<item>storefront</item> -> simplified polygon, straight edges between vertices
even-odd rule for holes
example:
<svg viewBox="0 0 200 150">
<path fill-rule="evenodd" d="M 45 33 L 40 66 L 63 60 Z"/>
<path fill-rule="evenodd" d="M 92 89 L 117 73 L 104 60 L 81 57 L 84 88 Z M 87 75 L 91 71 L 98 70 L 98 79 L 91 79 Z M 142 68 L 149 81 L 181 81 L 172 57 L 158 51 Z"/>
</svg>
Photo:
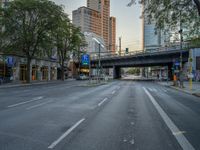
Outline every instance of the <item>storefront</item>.
<svg viewBox="0 0 200 150">
<path fill-rule="evenodd" d="M 20 81 L 22 82 L 26 82 L 27 80 L 27 59 L 25 58 L 14 56 L 1 56 L 0 54 L 0 83 L 5 82 L 12 82 L 10 81 L 16 82 Z M 31 61 L 30 68 L 30 77 L 31 81 L 37 81 L 48 80 L 46 81 L 53 80 L 57 80 L 57 73 L 58 63 L 54 61 L 43 60 L 39 59 L 34 59 Z"/>
<path fill-rule="evenodd" d="M 42 75 L 42 80 L 48 80 L 48 67 L 47 66 L 43 66 L 41 69 Z"/>
<path fill-rule="evenodd" d="M 52 80 L 56 80 L 56 76 L 57 72 L 56 67 L 51 67 L 51 71 L 50 78 Z"/>
<path fill-rule="evenodd" d="M 6 71 L 6 66 L 4 62 L 0 62 L 0 78 L 1 78 L 5 77 Z"/>
<path fill-rule="evenodd" d="M 27 70 L 27 65 L 23 64 L 20 64 L 20 74 L 19 72 L 20 76 L 20 79 L 19 77 L 20 81 L 24 81 L 24 82 L 28 79 L 26 78 Z"/>
<path fill-rule="evenodd" d="M 36 65 L 33 65 L 32 68 L 32 80 L 34 81 L 39 79 L 38 74 L 38 68 L 40 68 Z"/>
</svg>

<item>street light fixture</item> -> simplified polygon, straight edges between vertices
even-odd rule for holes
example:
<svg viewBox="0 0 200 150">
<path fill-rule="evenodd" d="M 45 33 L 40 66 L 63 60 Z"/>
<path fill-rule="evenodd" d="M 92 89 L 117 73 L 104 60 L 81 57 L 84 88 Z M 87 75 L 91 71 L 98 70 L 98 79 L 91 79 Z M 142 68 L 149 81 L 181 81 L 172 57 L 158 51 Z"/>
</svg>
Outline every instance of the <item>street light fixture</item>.
<svg viewBox="0 0 200 150">
<path fill-rule="evenodd" d="M 102 42 L 98 42 L 100 41 L 95 38 L 93 38 L 94 41 L 98 43 L 99 47 L 98 56 L 98 67 L 97 74 L 98 78 L 97 79 L 99 83 L 100 74 L 101 62 L 100 63 L 101 60 L 100 55 L 101 51 L 101 47 L 104 48 L 106 47 L 102 44 L 100 43 Z"/>
</svg>

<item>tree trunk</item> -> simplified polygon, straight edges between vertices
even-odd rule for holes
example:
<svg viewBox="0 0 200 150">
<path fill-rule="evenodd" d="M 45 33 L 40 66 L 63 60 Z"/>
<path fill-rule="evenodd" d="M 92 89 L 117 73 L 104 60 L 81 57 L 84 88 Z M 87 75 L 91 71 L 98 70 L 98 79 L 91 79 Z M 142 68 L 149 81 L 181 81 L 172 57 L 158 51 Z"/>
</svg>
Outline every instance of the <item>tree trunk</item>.
<svg viewBox="0 0 200 150">
<path fill-rule="evenodd" d="M 64 66 L 62 66 L 61 71 L 61 78 L 63 82 L 65 79 L 65 70 Z"/>
<path fill-rule="evenodd" d="M 65 72 L 64 61 L 62 59 L 61 64 L 61 80 L 64 81 L 65 79 Z"/>
<path fill-rule="evenodd" d="M 30 77 L 31 69 L 31 58 L 27 58 L 27 65 L 26 78 L 26 83 L 30 83 L 31 79 Z"/>
</svg>

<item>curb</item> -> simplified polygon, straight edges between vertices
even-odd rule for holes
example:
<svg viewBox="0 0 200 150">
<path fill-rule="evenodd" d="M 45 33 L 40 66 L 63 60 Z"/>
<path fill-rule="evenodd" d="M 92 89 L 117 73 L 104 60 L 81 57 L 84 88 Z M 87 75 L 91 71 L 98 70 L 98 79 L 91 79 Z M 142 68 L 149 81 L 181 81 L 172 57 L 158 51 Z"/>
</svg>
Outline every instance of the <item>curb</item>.
<svg viewBox="0 0 200 150">
<path fill-rule="evenodd" d="M 169 87 L 174 89 L 185 93 L 188 94 L 198 97 L 200 97 L 200 93 L 193 92 L 186 90 L 175 87 L 171 86 L 169 86 Z"/>
<path fill-rule="evenodd" d="M 179 87 L 175 87 L 172 85 L 163 85 L 172 89 L 174 89 L 178 91 L 180 91 L 187 94 L 193 95 L 197 97 L 200 97 L 200 93 L 191 92 L 187 90 L 178 88 Z"/>
<path fill-rule="evenodd" d="M 108 83 L 101 83 L 99 84 L 87 84 L 79 85 L 79 87 L 94 87 L 104 85 Z"/>
<path fill-rule="evenodd" d="M 172 85 L 165 85 L 158 83 L 160 85 L 174 89 L 178 91 L 184 92 L 184 93 L 196 96 L 196 97 L 200 97 L 200 93 L 193 92 L 183 89 L 176 87 L 175 87 Z"/>
<path fill-rule="evenodd" d="M 49 84 L 58 83 L 62 83 L 67 81 L 71 81 L 73 80 L 69 80 L 63 81 L 58 80 L 56 81 L 42 82 L 30 83 L 26 83 L 28 84 L 24 83 L 18 84 L 4 85 L 0 85 L 0 89 L 7 88 L 22 87 L 28 86 L 39 85 Z"/>
<path fill-rule="evenodd" d="M 169 86 L 169 87 L 179 91 L 181 91 L 188 94 L 193 95 L 194 93 L 180 88 L 172 86 Z"/>
</svg>

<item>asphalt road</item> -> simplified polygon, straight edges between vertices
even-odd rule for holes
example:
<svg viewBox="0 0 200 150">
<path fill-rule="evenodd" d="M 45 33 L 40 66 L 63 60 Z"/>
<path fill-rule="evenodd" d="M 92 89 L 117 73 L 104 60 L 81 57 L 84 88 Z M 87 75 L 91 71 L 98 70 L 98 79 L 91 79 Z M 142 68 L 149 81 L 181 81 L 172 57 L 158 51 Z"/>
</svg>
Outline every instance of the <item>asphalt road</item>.
<svg viewBox="0 0 200 150">
<path fill-rule="evenodd" d="M 105 85 L 92 87 L 82 86 L 84 82 L 72 81 L 66 83 L 39 85 L 35 85 L 24 87 L 17 87 L 0 89 L 0 150 L 48 150 L 52 149 L 59 150 L 182 150 L 200 150 L 200 99 L 157 84 L 152 82 L 115 81 Z"/>
</svg>

